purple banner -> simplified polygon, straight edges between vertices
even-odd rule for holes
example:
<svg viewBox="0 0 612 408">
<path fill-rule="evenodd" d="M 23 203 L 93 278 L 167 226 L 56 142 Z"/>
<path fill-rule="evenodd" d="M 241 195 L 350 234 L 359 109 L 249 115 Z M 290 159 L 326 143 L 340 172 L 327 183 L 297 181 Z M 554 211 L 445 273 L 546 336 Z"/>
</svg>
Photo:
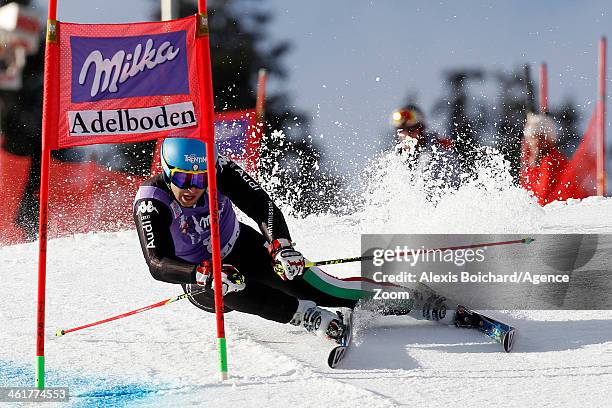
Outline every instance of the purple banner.
<svg viewBox="0 0 612 408">
<path fill-rule="evenodd" d="M 234 120 L 215 120 L 215 137 L 217 141 L 217 144 L 221 152 L 232 155 L 245 155 L 248 136 L 248 128 L 249 122 L 245 119 L 238 119 Z"/>
<path fill-rule="evenodd" d="M 71 99 L 73 103 L 146 96 L 189 94 L 186 35 L 185 30 L 168 33 L 128 37 L 71 37 L 72 67 L 72 92 Z"/>
</svg>

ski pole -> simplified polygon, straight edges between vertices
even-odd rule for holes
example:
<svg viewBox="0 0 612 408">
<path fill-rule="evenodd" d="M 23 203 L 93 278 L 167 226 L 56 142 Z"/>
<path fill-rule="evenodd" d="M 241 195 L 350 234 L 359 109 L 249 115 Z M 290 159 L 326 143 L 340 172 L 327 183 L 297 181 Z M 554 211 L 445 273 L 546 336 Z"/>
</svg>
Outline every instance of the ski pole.
<svg viewBox="0 0 612 408">
<path fill-rule="evenodd" d="M 205 292 L 208 288 L 204 288 L 191 292 L 185 293 L 144 307 L 98 321 L 69 329 L 58 329 L 56 332 L 56 336 L 62 336 L 68 333 L 99 325 L 105 323 L 150 310 L 159 307 L 184 299 L 188 297 L 192 297 L 201 293 Z"/>
<path fill-rule="evenodd" d="M 535 239 L 528 237 L 516 240 L 487 243 L 474 244 L 462 246 L 447 247 L 443 248 L 425 249 L 420 251 L 453 250 L 475 248 L 493 246 L 508 245 L 521 243 L 528 244 L 536 240 Z M 374 255 L 368 255 L 364 256 L 344 258 L 320 261 L 316 262 L 307 262 L 305 265 L 306 268 L 317 266 L 326 265 L 340 264 L 361 261 L 365 261 L 374 259 Z M 414 253 L 414 251 L 409 251 L 407 252 L 400 252 L 397 254 L 401 256 Z"/>
</svg>

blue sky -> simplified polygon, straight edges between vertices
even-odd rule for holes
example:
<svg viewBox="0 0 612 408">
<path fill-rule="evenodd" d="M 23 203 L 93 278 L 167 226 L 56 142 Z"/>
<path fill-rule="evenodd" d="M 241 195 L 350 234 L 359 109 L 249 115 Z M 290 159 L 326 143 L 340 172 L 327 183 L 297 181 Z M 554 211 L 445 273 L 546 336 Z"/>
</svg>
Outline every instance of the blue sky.
<svg viewBox="0 0 612 408">
<path fill-rule="evenodd" d="M 415 94 L 428 115 L 436 100 L 444 94 L 443 73 L 450 68 L 483 66 L 508 71 L 530 62 L 535 73 L 541 61 L 547 61 L 549 68 L 549 96 L 552 107 L 568 97 L 581 107 L 581 115 L 587 119 L 596 100 L 597 62 L 597 45 L 600 35 L 612 35 L 612 6 L 608 0 L 572 1 L 416 1 L 314 0 L 307 2 L 271 0 L 263 4 L 275 15 L 268 32 L 272 39 L 288 39 L 295 45 L 284 61 L 289 71 L 289 80 L 286 85 L 296 106 L 311 115 L 313 136 L 327 148 L 329 158 L 336 157 L 346 162 L 356 157 L 370 155 L 376 150 L 374 146 L 384 132 L 389 132 L 389 113 L 404 100 L 408 92 Z M 90 22 L 120 22 L 148 20 L 152 3 L 146 0 L 59 0 L 58 18 L 67 21 Z M 482 89 L 483 96 L 494 97 L 494 89 Z M 612 69 L 608 68 L 608 79 L 612 78 Z"/>
</svg>

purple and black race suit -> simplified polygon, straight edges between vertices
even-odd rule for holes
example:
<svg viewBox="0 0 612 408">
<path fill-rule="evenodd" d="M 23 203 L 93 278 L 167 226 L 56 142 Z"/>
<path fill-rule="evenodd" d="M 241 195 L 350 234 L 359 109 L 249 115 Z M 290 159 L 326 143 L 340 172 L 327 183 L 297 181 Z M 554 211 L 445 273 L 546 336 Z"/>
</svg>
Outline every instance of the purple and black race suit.
<svg viewBox="0 0 612 408">
<path fill-rule="evenodd" d="M 182 207 L 174 198 L 173 194 L 160 174 L 146 181 L 139 189 L 134 202 L 134 217 L 142 249 L 150 271 L 155 279 L 172 283 L 195 283 L 195 269 L 203 260 L 211 259 L 210 224 L 210 216 L 208 194 L 204 194 L 193 208 Z M 220 155 L 217 168 L 217 177 L 221 257 L 225 258 L 232 250 L 240 234 L 241 226 L 234 211 L 233 204 L 256 222 L 258 226 L 262 226 L 273 239 L 282 238 L 291 239 L 285 220 L 279 208 L 275 205 L 267 194 L 245 171 L 232 161 Z"/>
</svg>

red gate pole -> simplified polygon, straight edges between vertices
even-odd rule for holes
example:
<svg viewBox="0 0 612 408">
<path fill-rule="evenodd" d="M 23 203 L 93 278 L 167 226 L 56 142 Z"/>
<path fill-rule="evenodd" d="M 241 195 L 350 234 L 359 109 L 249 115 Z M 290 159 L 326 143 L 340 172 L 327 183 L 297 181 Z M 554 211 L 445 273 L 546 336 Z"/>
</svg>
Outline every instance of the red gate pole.
<svg viewBox="0 0 612 408">
<path fill-rule="evenodd" d="M 599 75 L 597 115 L 597 194 L 603 197 L 606 193 L 605 149 L 605 128 L 606 124 L 605 115 L 605 109 L 606 105 L 605 101 L 606 97 L 606 52 L 607 44 L 606 37 L 601 37 L 599 45 Z"/>
<path fill-rule="evenodd" d="M 548 113 L 548 87 L 547 64 L 543 62 L 540 66 L 540 113 Z"/>
<path fill-rule="evenodd" d="M 257 93 L 256 98 L 256 109 L 255 107 L 257 121 L 263 125 L 265 112 L 266 87 L 267 77 L 267 72 L 265 68 L 261 68 L 258 73 Z"/>
<path fill-rule="evenodd" d="M 266 90 L 266 84 L 268 76 L 267 72 L 265 68 L 261 68 L 258 73 L 257 92 L 256 98 L 255 117 L 256 122 L 255 127 L 254 142 L 251 148 L 251 153 L 248 158 L 247 167 L 257 177 L 259 177 L 259 162 L 261 151 L 261 142 L 265 129 L 265 112 Z M 254 137 L 249 133 L 248 138 Z"/>
<path fill-rule="evenodd" d="M 52 76 L 47 69 L 44 76 L 50 75 L 45 80 L 42 126 L 41 173 L 40 188 L 39 215 L 39 249 L 38 272 L 37 314 L 36 357 L 36 387 L 44 390 L 45 369 L 44 352 L 46 276 L 46 263 L 48 231 L 48 212 L 49 178 L 50 159 L 51 147 L 49 143 L 50 132 L 53 126 L 53 114 L 56 109 L 50 101 L 51 97 L 57 92 L 56 82 L 52 80 Z M 45 54 L 45 64 L 57 65 L 58 52 L 56 43 L 57 35 L 57 0 L 49 0 L 46 47 Z"/>
<path fill-rule="evenodd" d="M 200 85 L 200 103 L 202 110 L 207 109 L 208 117 L 204 124 L 207 159 L 211 237 L 213 272 L 214 294 L 217 325 L 217 341 L 220 379 L 225 381 L 228 377 L 227 352 L 224 324 L 224 305 L 222 291 L 219 222 L 218 199 L 216 177 L 216 162 L 214 152 L 214 100 L 212 84 L 212 73 L 210 59 L 209 37 L 207 9 L 205 0 L 198 0 L 198 34 L 199 38 L 198 51 L 198 57 L 201 68 Z M 207 84 L 203 81 L 210 82 Z"/>
</svg>

